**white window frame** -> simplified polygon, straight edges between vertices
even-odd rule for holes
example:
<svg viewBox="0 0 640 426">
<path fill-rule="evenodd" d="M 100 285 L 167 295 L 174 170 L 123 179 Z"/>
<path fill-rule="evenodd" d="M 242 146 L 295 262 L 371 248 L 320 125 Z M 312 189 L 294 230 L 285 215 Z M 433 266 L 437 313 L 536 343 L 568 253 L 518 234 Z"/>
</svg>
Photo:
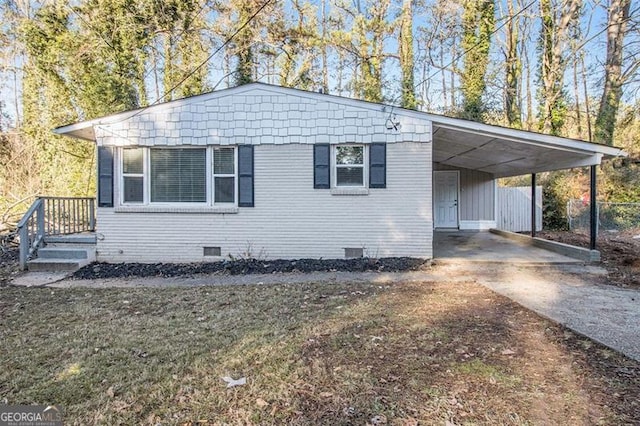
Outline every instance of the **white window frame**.
<svg viewBox="0 0 640 426">
<path fill-rule="evenodd" d="M 331 187 L 335 189 L 364 188 L 368 188 L 368 160 L 369 152 L 367 144 L 348 143 L 350 144 L 338 144 L 332 145 L 331 162 Z M 363 172 L 363 181 L 362 185 L 337 185 L 337 172 L 338 168 L 354 167 L 354 165 L 338 165 L 337 160 L 337 152 L 339 147 L 350 147 L 362 147 L 363 151 L 363 162 L 362 166 Z"/>
<path fill-rule="evenodd" d="M 218 145 L 210 147 L 211 156 L 209 161 L 210 167 L 209 179 L 210 185 L 210 204 L 216 206 L 238 206 L 238 151 L 237 146 L 227 145 Z M 215 148 L 222 149 L 233 149 L 234 160 L 234 174 L 216 174 L 214 168 Z M 215 202 L 215 177 L 234 177 L 234 200 L 232 203 L 226 202 Z"/>
<path fill-rule="evenodd" d="M 191 145 L 189 146 L 155 146 L 151 147 L 133 146 L 121 147 L 118 151 L 119 161 L 117 162 L 119 179 L 118 197 L 119 205 L 123 207 L 141 207 L 146 206 L 150 207 L 185 208 L 219 207 L 228 208 L 233 208 L 238 206 L 238 150 L 236 145 L 219 145 L 197 146 Z M 206 186 L 206 202 L 151 202 L 151 158 L 150 149 L 201 149 L 205 148 L 205 156 L 206 168 L 205 172 Z M 213 170 L 213 152 L 216 147 L 223 148 L 233 148 L 234 152 L 234 174 L 220 174 L 214 175 Z M 215 203 L 215 185 L 214 176 L 223 177 L 234 177 L 234 203 Z M 143 150 L 143 174 L 124 174 L 124 150 L 130 148 L 139 148 Z M 139 177 L 143 177 L 143 202 L 124 202 L 124 176 Z"/>
<path fill-rule="evenodd" d="M 147 204 L 147 193 L 148 195 L 147 186 L 148 180 L 147 163 L 147 155 L 148 151 L 145 147 L 135 146 L 131 146 L 127 147 L 123 147 L 120 151 L 119 171 L 120 179 L 120 185 L 119 189 L 120 195 L 119 197 L 121 205 L 135 205 L 137 206 Z M 124 187 L 124 183 L 125 177 L 143 177 L 143 200 L 140 202 L 125 202 L 124 198 L 125 194 Z M 124 151 L 127 149 L 142 149 L 143 172 L 142 174 L 126 173 L 124 171 Z"/>
</svg>

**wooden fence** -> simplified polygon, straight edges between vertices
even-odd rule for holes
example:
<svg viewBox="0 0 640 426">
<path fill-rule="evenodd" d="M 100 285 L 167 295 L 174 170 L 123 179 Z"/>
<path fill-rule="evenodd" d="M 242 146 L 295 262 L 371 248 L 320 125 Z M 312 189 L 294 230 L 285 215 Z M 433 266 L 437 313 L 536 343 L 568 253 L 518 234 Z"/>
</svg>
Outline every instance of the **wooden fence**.
<svg viewBox="0 0 640 426">
<path fill-rule="evenodd" d="M 497 194 L 497 213 L 496 224 L 498 229 L 515 232 L 526 232 L 531 230 L 531 187 L 498 187 Z M 536 187 L 536 231 L 542 230 L 542 186 Z"/>
</svg>

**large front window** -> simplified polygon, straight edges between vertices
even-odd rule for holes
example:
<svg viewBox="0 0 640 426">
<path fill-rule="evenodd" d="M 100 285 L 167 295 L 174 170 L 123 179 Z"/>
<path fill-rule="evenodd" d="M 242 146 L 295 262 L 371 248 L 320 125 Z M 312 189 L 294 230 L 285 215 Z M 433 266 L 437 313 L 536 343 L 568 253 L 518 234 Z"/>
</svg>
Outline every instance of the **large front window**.
<svg viewBox="0 0 640 426">
<path fill-rule="evenodd" d="M 206 148 L 184 149 L 150 149 L 150 202 L 206 203 L 207 199 L 206 170 Z"/>
<path fill-rule="evenodd" d="M 208 147 L 169 148 L 153 148 L 133 147 L 122 148 L 120 152 L 120 183 L 120 201 L 122 205 L 135 204 L 149 205 L 173 203 L 178 204 L 235 205 L 237 201 L 237 156 L 235 147 Z"/>
<path fill-rule="evenodd" d="M 365 186 L 364 165 L 364 146 L 360 145 L 335 146 L 335 167 L 336 171 L 335 176 L 335 182 L 336 186 L 361 187 Z"/>
</svg>

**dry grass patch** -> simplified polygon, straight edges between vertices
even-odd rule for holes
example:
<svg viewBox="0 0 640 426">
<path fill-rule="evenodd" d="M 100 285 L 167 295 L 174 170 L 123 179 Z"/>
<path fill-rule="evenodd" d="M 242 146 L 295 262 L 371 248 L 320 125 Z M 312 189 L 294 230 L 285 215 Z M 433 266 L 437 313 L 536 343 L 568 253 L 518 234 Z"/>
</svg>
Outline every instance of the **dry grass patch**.
<svg viewBox="0 0 640 426">
<path fill-rule="evenodd" d="M 49 289 L 1 288 L 0 296 L 0 397 L 11 403 L 53 403 L 65 406 L 67 424 L 188 424 L 206 420 L 211 424 L 444 424 L 447 420 L 457 424 L 631 424 L 640 422 L 637 398 L 640 389 L 639 364 L 560 328 L 476 284 L 426 283 L 416 284 L 315 284 L 149 289 Z M 227 389 L 223 377 L 247 377 L 246 385 Z"/>
</svg>

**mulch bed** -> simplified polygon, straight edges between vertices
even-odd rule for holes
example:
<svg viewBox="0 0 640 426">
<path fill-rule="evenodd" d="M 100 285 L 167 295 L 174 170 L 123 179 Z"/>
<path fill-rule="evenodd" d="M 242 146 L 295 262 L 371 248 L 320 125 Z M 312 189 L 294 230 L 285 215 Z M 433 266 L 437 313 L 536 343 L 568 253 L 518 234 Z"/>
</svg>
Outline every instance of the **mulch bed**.
<svg viewBox="0 0 640 426">
<path fill-rule="evenodd" d="M 235 275 L 258 274 L 286 273 L 297 272 L 301 273 L 316 272 L 397 272 L 421 270 L 431 264 L 431 260 L 404 257 L 394 258 L 316 259 L 280 260 L 272 260 L 242 259 L 205 263 L 178 264 L 174 263 L 155 263 L 151 264 L 137 263 L 124 263 L 114 264 L 97 262 L 86 266 L 75 272 L 71 278 L 81 279 L 140 277 L 166 277 L 187 276 L 201 274 L 214 274 Z"/>
</svg>

